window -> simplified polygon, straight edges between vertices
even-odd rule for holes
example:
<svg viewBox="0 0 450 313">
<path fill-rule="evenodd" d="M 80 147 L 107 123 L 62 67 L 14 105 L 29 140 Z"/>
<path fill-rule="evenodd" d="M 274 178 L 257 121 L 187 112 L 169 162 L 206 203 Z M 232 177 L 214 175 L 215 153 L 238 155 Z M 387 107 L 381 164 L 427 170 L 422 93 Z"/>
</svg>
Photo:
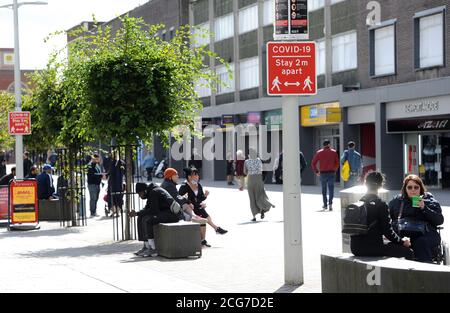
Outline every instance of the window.
<svg viewBox="0 0 450 313">
<path fill-rule="evenodd" d="M 321 75 L 325 74 L 326 70 L 326 55 L 325 44 L 325 40 L 322 39 L 322 40 L 317 41 L 317 49 L 316 54 L 317 65 L 316 67 L 317 71 L 317 75 Z"/>
<path fill-rule="evenodd" d="M 308 0 L 308 10 L 310 11 L 317 10 L 324 7 L 325 5 L 325 0 Z M 331 0 L 331 5 L 332 5 L 336 3 L 344 1 L 345 0 Z"/>
<path fill-rule="evenodd" d="M 206 79 L 202 78 L 200 78 L 198 82 L 195 86 L 195 90 L 197 93 L 199 98 L 201 98 L 211 96 L 211 90 L 208 86 L 207 88 L 208 83 Z"/>
<path fill-rule="evenodd" d="M 220 41 L 234 36 L 234 18 L 233 14 L 229 14 L 216 19 L 215 22 L 215 42 Z"/>
<path fill-rule="evenodd" d="M 232 92 L 235 90 L 234 81 L 234 77 L 230 78 L 230 76 L 225 66 L 220 66 L 216 68 L 216 73 L 218 77 L 217 92 L 217 94 L 220 94 Z M 232 77 L 234 74 L 234 64 L 230 64 L 231 71 L 232 73 Z"/>
<path fill-rule="evenodd" d="M 311 11 L 319 9 L 323 7 L 324 7 L 324 0 L 308 0 L 308 10 Z"/>
<path fill-rule="evenodd" d="M 173 39 L 175 35 L 175 31 L 174 27 L 171 27 L 169 31 L 169 39 Z"/>
<path fill-rule="evenodd" d="M 251 88 L 258 87 L 259 85 L 259 57 L 256 57 L 240 61 L 240 90 L 243 90 Z"/>
<path fill-rule="evenodd" d="M 353 69 L 357 67 L 357 51 L 356 36 L 356 32 L 354 32 L 336 36 L 332 39 L 332 68 L 333 72 L 345 71 L 346 70 Z"/>
<path fill-rule="evenodd" d="M 390 26 L 381 27 L 374 29 L 370 31 L 370 39 L 371 43 L 370 47 L 371 61 L 370 68 L 371 66 L 371 75 L 380 76 L 382 75 L 395 74 L 396 70 L 395 30 L 395 25 L 388 25 Z"/>
<path fill-rule="evenodd" d="M 444 13 L 440 13 L 427 16 L 416 18 L 415 22 L 416 38 L 415 56 L 416 62 L 416 68 L 423 68 L 435 66 L 443 66 L 444 64 Z"/>
<path fill-rule="evenodd" d="M 263 25 L 266 26 L 268 25 L 273 24 L 275 16 L 275 1 L 273 0 L 266 0 L 264 1 L 263 14 Z"/>
<path fill-rule="evenodd" d="M 258 9 L 257 5 L 253 5 L 240 10 L 239 11 L 239 34 L 240 34 L 251 31 L 258 28 Z"/>
<path fill-rule="evenodd" d="M 166 30 L 163 30 L 162 33 L 161 38 L 164 42 L 166 39 Z"/>
<path fill-rule="evenodd" d="M 207 23 L 200 24 L 196 26 L 195 27 L 193 31 L 194 42 L 194 46 L 197 47 L 210 44 L 210 36 L 209 32 L 210 28 L 209 26 L 209 22 L 205 22 Z"/>
</svg>

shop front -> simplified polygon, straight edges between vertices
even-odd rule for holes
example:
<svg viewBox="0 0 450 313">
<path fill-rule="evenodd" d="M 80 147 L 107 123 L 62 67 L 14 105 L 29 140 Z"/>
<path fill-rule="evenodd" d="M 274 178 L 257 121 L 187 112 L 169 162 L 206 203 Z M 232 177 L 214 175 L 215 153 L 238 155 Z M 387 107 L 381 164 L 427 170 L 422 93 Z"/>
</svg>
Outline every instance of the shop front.
<svg viewBox="0 0 450 313">
<path fill-rule="evenodd" d="M 339 101 L 330 103 L 320 104 L 315 105 L 305 106 L 300 107 L 300 147 L 309 166 L 316 151 L 322 148 L 322 144 L 325 139 L 330 140 L 332 148 L 334 148 L 340 156 L 340 146 L 341 142 L 340 131 L 340 124 L 342 120 L 342 115 Z M 315 177 L 311 171 L 306 171 L 310 174 L 304 173 L 302 178 L 304 184 L 316 184 Z M 336 181 L 340 182 L 340 175 L 336 175 Z"/>
<path fill-rule="evenodd" d="M 431 188 L 450 188 L 450 97 L 435 97 L 437 98 L 422 99 L 415 101 L 396 103 L 391 104 L 387 111 L 387 132 L 392 134 L 399 133 L 403 134 L 403 163 L 404 175 L 411 174 L 419 175 L 427 186 Z M 403 113 L 398 109 L 403 108 Z"/>
</svg>

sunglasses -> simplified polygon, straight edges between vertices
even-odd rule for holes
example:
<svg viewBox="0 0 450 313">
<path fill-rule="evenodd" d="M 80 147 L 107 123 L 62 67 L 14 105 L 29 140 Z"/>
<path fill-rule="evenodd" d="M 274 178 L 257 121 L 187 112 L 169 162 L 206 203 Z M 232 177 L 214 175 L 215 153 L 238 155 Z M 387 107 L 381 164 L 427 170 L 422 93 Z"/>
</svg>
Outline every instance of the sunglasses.
<svg viewBox="0 0 450 313">
<path fill-rule="evenodd" d="M 419 190 L 420 188 L 421 187 L 416 185 L 412 186 L 410 185 L 406 187 L 408 190 Z"/>
</svg>

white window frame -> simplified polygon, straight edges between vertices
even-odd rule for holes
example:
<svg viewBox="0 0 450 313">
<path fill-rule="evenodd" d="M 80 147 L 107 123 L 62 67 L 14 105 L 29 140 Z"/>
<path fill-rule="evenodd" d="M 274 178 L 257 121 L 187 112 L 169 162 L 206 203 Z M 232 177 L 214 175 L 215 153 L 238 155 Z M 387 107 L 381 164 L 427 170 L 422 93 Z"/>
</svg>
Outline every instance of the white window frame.
<svg viewBox="0 0 450 313">
<path fill-rule="evenodd" d="M 324 38 L 321 39 L 316 41 L 316 45 L 317 49 L 316 54 L 316 61 L 317 75 L 325 75 L 326 73 L 326 42 Z M 323 49 L 320 47 L 323 46 Z"/>
<path fill-rule="evenodd" d="M 264 1 L 263 14 L 263 26 L 265 26 L 273 24 L 275 19 L 275 0 L 266 0 Z"/>
<path fill-rule="evenodd" d="M 387 76 L 396 74 L 396 20 L 388 20 L 390 21 L 383 22 L 382 25 L 372 28 L 369 31 L 371 32 L 370 37 L 373 42 L 371 44 L 371 49 L 374 49 L 370 53 L 371 57 L 373 58 L 370 63 L 370 68 L 371 76 L 375 77 L 380 76 Z M 390 63 L 380 65 L 379 61 L 385 59 L 386 59 L 386 53 L 390 53 Z M 392 36 L 386 37 L 380 37 L 382 34 L 387 35 L 386 31 L 392 32 Z"/>
<path fill-rule="evenodd" d="M 358 67 L 357 52 L 357 31 L 351 31 L 349 32 L 341 33 L 336 35 L 332 37 L 332 73 L 336 73 L 355 69 Z M 354 46 L 354 51 L 353 49 L 351 56 L 345 47 L 347 45 L 344 45 L 344 49 L 341 55 L 336 55 L 335 44 L 337 39 L 346 36 L 350 36 L 355 37 L 351 39 L 354 39 L 351 46 Z M 339 59 L 344 58 L 344 66 L 340 66 L 339 68 L 336 68 L 336 61 L 337 56 Z M 350 60 L 350 62 L 355 62 L 346 67 L 345 62 L 346 60 Z"/>
<path fill-rule="evenodd" d="M 214 22 L 214 30 L 215 42 L 230 38 L 234 36 L 234 17 L 233 13 L 216 18 Z M 229 23 L 228 27 L 225 27 L 225 23 L 221 23 L 226 20 L 226 19 L 231 19 L 227 22 L 232 22 L 230 23 Z M 219 27 L 223 27 L 224 30 L 222 34 L 222 31 L 221 33 Z"/>
<path fill-rule="evenodd" d="M 211 41 L 210 38 L 210 24 L 208 20 L 207 22 L 200 24 L 196 25 L 193 29 L 193 38 L 198 42 L 194 42 L 194 46 L 197 47 L 204 45 L 209 45 Z M 197 35 L 200 34 L 204 35 L 206 32 L 207 36 L 204 37 L 202 36 Z"/>
<path fill-rule="evenodd" d="M 257 4 L 253 4 L 251 5 L 243 8 L 239 10 L 238 17 L 239 15 L 239 34 L 243 34 L 257 29 L 258 27 L 258 6 Z M 250 16 L 254 15 L 252 20 L 251 20 L 245 15 L 250 15 Z"/>
<path fill-rule="evenodd" d="M 229 78 L 229 75 L 227 69 L 224 65 L 216 67 L 216 74 L 218 77 L 217 91 L 216 93 L 217 95 L 229 93 L 235 91 L 235 82 L 234 67 L 234 63 L 230 63 L 230 67 L 232 74 L 232 79 Z M 224 82 L 228 86 L 223 86 L 219 83 Z"/>
<path fill-rule="evenodd" d="M 240 60 L 240 68 L 239 66 L 240 74 L 240 90 L 244 90 L 259 87 L 260 83 L 259 76 L 260 67 L 259 62 L 259 57 L 257 56 L 252 58 L 244 59 Z M 249 81 L 245 79 L 247 74 L 251 76 Z"/>
<path fill-rule="evenodd" d="M 419 50 L 418 60 L 419 64 L 418 68 L 421 69 L 435 67 L 441 67 L 445 65 L 445 41 L 444 37 L 445 29 L 445 24 L 444 20 L 445 16 L 445 11 L 440 12 L 420 17 L 418 17 L 418 33 L 419 31 L 418 38 Z M 434 19 L 433 18 L 442 22 L 438 25 L 431 25 L 437 28 L 440 26 L 439 33 L 431 39 L 428 35 L 423 36 L 422 34 L 424 30 L 422 23 L 426 20 Z M 441 51 L 441 55 L 432 55 L 432 51 L 430 54 L 430 50 Z M 432 60 L 439 58 L 441 59 L 436 61 Z M 422 56 L 427 53 L 427 57 Z M 432 45 L 433 49 L 428 48 Z M 439 39 L 439 42 L 435 41 Z"/>
</svg>

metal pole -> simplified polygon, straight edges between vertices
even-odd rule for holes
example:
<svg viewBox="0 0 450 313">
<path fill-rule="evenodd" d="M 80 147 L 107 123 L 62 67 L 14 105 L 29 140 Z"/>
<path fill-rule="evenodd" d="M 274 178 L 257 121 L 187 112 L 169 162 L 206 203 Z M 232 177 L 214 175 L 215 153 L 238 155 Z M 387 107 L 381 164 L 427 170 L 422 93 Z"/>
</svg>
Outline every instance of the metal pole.
<svg viewBox="0 0 450 313">
<path fill-rule="evenodd" d="M 303 268 L 302 234 L 301 213 L 301 189 L 299 145 L 299 101 L 300 97 L 294 96 L 283 96 L 282 101 L 283 129 L 283 186 L 284 220 L 284 253 L 285 283 L 289 285 L 302 285 L 304 281 Z"/>
<path fill-rule="evenodd" d="M 18 4 L 17 0 L 13 0 L 14 30 L 14 78 L 15 82 L 14 86 L 15 90 L 15 111 L 22 111 L 21 92 L 21 81 L 20 64 L 19 41 L 18 9 Z M 23 179 L 24 175 L 23 168 L 23 135 L 16 135 L 15 151 L 16 167 L 16 179 Z"/>
</svg>

